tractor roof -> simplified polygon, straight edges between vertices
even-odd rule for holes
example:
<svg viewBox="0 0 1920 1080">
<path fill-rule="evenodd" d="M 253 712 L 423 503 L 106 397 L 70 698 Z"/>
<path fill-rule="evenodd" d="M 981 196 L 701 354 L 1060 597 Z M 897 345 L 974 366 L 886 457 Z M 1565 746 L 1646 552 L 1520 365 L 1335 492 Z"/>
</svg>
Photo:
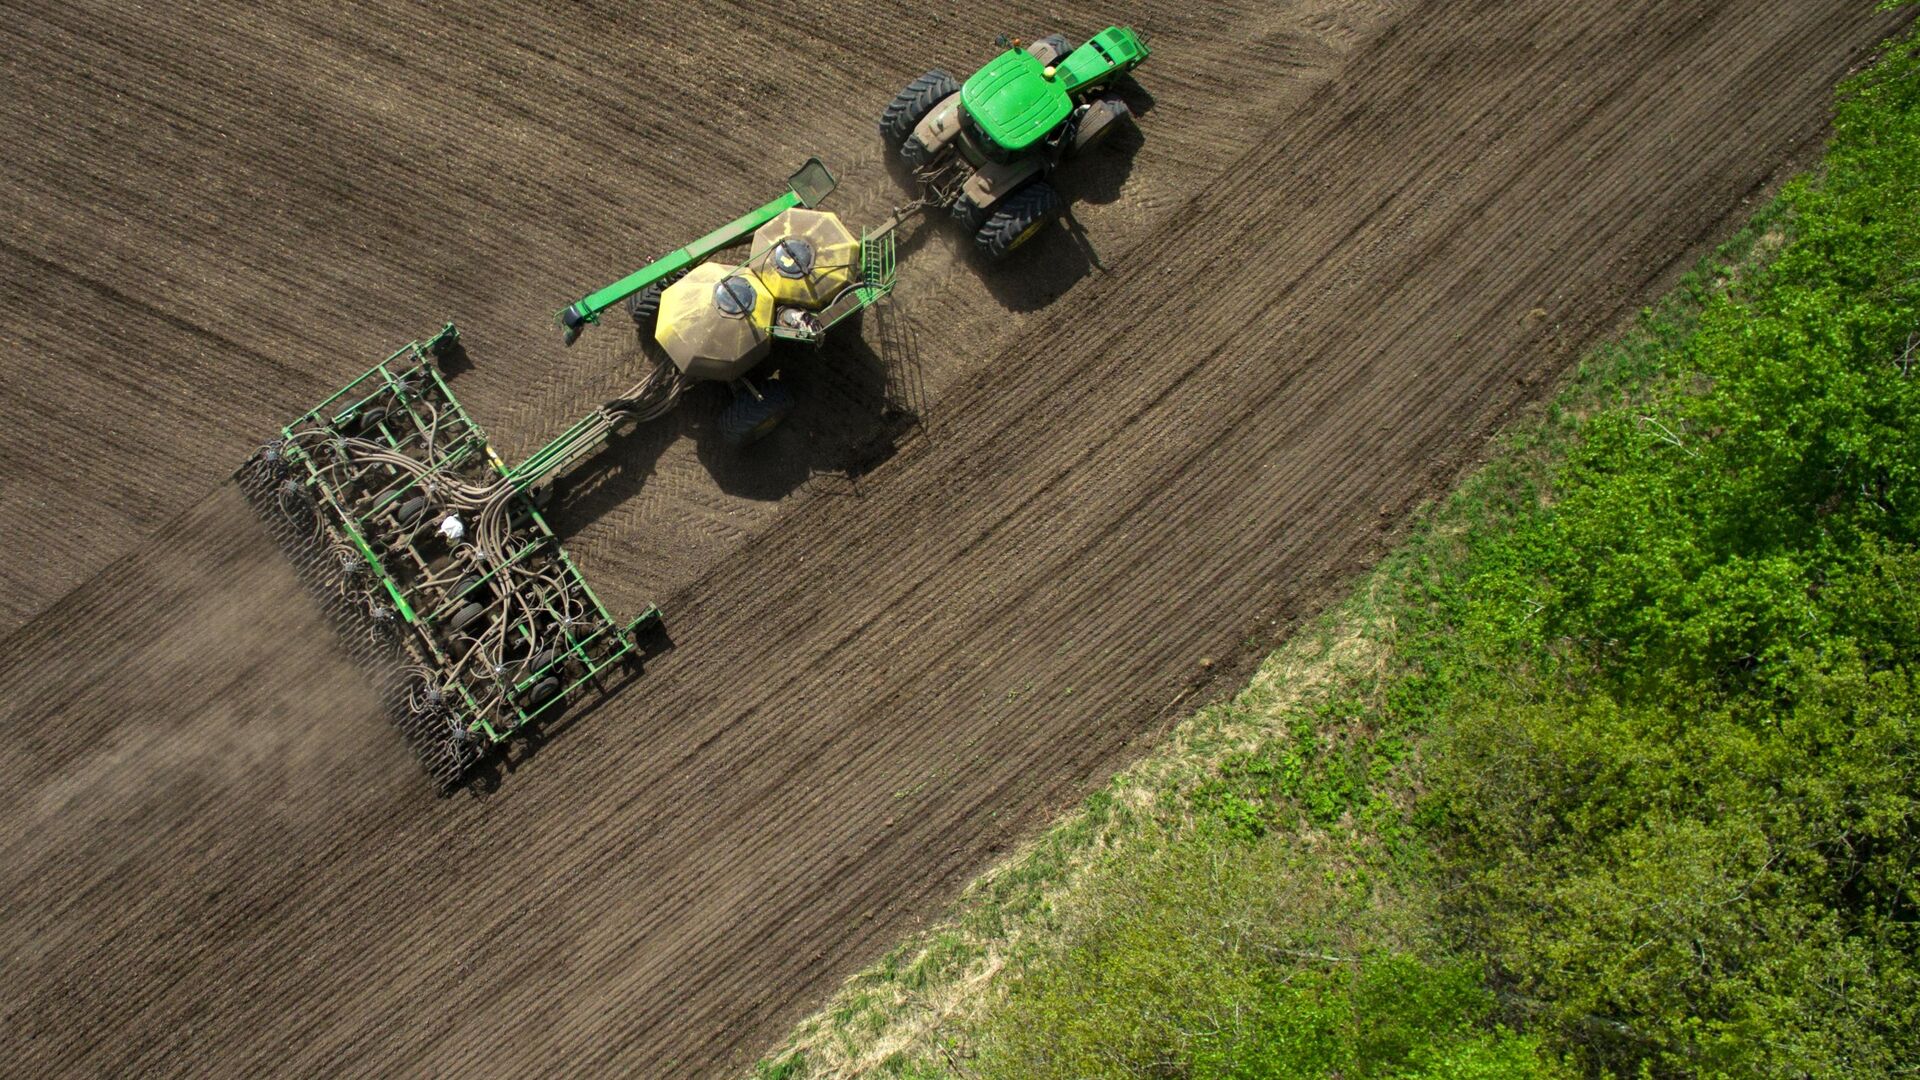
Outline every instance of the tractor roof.
<svg viewBox="0 0 1920 1080">
<path fill-rule="evenodd" d="M 966 81 L 962 88 L 962 103 L 967 113 L 986 137 L 1005 150 L 1015 152 L 1027 149 L 1069 117 L 1074 105 L 1065 87 L 1057 80 L 1048 78 L 1040 61 L 1024 49 L 1010 49 L 991 60 Z"/>
</svg>

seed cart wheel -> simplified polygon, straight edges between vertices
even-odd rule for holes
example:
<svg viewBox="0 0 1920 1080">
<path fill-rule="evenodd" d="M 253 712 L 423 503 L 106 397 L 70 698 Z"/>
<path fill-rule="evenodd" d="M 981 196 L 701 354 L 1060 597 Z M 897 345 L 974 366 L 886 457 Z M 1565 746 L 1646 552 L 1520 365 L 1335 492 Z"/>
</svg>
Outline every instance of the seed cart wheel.
<svg viewBox="0 0 1920 1080">
<path fill-rule="evenodd" d="M 656 326 L 661 298 L 665 290 L 684 276 L 685 272 L 680 270 L 630 297 L 627 302 L 628 311 L 643 339 L 651 339 Z"/>
<path fill-rule="evenodd" d="M 468 602 L 455 613 L 448 625 L 454 632 L 463 631 L 481 617 L 486 609 L 483 604 L 476 602 Z"/>
<path fill-rule="evenodd" d="M 743 447 L 765 437 L 793 410 L 795 403 L 792 393 L 779 381 L 762 382 L 757 398 L 751 391 L 739 394 L 723 413 L 718 423 L 723 443 L 734 448 Z"/>
<path fill-rule="evenodd" d="M 1061 34 L 1056 33 L 1046 35 L 1029 43 L 1025 48 L 1044 65 L 1054 65 L 1073 52 L 1075 47 L 1069 38 Z"/>
<path fill-rule="evenodd" d="M 899 153 L 918 124 L 930 114 L 938 103 L 961 89 L 959 84 L 949 73 L 936 69 L 919 76 L 907 85 L 883 111 L 879 125 L 881 135 L 889 147 Z"/>
<path fill-rule="evenodd" d="M 1052 186 L 1044 181 L 1034 181 L 1009 196 L 989 218 L 976 235 L 976 246 L 988 259 L 998 261 L 1026 243 L 1064 213 L 1065 203 Z"/>
</svg>

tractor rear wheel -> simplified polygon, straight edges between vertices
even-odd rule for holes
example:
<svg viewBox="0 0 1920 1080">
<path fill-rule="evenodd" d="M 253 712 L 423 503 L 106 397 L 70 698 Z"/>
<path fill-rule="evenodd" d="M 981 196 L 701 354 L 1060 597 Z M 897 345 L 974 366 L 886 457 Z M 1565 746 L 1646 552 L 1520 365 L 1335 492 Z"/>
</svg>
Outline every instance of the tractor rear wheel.
<svg viewBox="0 0 1920 1080">
<path fill-rule="evenodd" d="M 910 134 L 900 148 L 900 157 L 910 169 L 918 170 L 931 162 L 933 154 L 918 135 Z"/>
<path fill-rule="evenodd" d="M 755 442 L 769 434 L 794 408 L 795 402 L 791 393 L 781 382 L 769 381 L 760 383 L 757 395 L 750 391 L 740 393 L 722 414 L 719 424 L 722 439 L 729 447 L 740 448 Z"/>
<path fill-rule="evenodd" d="M 963 192 L 955 200 L 950 208 L 950 214 L 968 233 L 977 233 L 986 223 L 991 213 L 991 209 L 981 207 Z"/>
<path fill-rule="evenodd" d="M 934 69 L 919 76 L 906 86 L 883 111 L 879 124 L 880 133 L 887 145 L 897 153 L 902 151 L 914 130 L 940 102 L 960 90 L 960 84 L 944 70 Z"/>
<path fill-rule="evenodd" d="M 976 234 L 975 240 L 977 249 L 990 260 L 998 261 L 1025 244 L 1063 214 L 1066 208 L 1064 201 L 1050 184 L 1036 180 L 1018 190 L 1002 202 Z"/>
</svg>

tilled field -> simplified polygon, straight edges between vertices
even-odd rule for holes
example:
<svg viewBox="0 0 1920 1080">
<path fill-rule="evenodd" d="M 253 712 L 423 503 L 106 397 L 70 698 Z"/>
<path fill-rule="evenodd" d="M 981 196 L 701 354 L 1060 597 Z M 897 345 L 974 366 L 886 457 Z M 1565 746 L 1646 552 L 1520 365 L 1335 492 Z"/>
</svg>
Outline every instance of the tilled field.
<svg viewBox="0 0 1920 1080">
<path fill-rule="evenodd" d="M 843 178 L 830 206 L 866 224 L 909 197 L 883 166 L 873 120 L 897 87 L 928 66 L 968 70 L 991 55 L 994 33 L 1099 28 L 1113 15 L 1097 2 L 998 5 L 991 25 L 967 13 L 858 0 L 813 30 L 758 9 L 645 7 L 621 15 L 558 4 L 472 4 L 453 14 L 390 1 L 339 14 L 307 5 L 9 5 L 0 33 L 0 192 L 12 226 L 0 240 L 0 327 L 11 359 L 0 401 L 0 533 L 38 556 L 0 566 L 0 629 L 18 625 L 197 499 L 282 423 L 405 342 L 459 322 L 476 363 L 456 390 L 505 451 L 526 453 L 628 382 L 639 361 L 622 317 L 563 351 L 552 316 L 573 299 L 780 192 L 786 174 L 816 153 Z M 794 362 L 804 404 L 792 430 L 751 456 L 733 458 L 706 437 L 721 396 L 696 392 L 673 422 L 639 432 L 594 462 L 571 529 L 588 560 L 604 548 L 650 552 L 645 569 L 616 583 L 616 595 L 636 606 L 689 582 L 798 495 L 871 458 L 953 381 L 979 370 L 1051 301 L 1091 286 L 1099 271 L 1267 132 L 1275 107 L 1303 96 L 1384 19 L 1387 3 L 1185 5 L 1151 0 L 1129 14 L 1156 31 L 1150 150 L 1107 153 L 1080 170 L 1082 244 L 1059 238 L 1051 255 L 985 278 L 955 254 L 955 230 L 931 228 L 912 256 L 913 282 L 860 344 Z"/>
<path fill-rule="evenodd" d="M 905 28 L 869 4 L 834 20 L 884 38 L 855 49 L 733 12 L 627 31 L 559 13 L 496 12 L 455 27 L 371 11 L 307 25 L 297 13 L 189 20 L 118 15 L 95 33 L 125 63 L 81 73 L 46 37 L 93 30 L 85 15 L 20 13 L 5 68 L 5 116 L 37 149 L 0 176 L 22 211 L 0 309 L 15 347 L 0 452 L 14 552 L 5 578 L 17 622 L 0 667 L 0 710 L 14 750 L 0 760 L 1 1054 L 25 1073 L 242 1070 L 710 1075 L 750 1058 L 852 968 L 919 921 L 1038 817 L 1079 795 L 1168 717 L 1213 693 L 1286 624 L 1322 604 L 1417 500 L 1445 486 L 1490 430 L 1726 225 L 1820 131 L 1832 85 L 1891 24 L 1851 0 L 1587 4 L 1511 1 L 1135 12 L 1160 51 L 1142 77 L 1159 99 L 1118 195 L 1079 212 L 1103 265 L 1073 275 L 1068 239 L 991 284 L 932 238 L 910 256 L 898 303 L 806 381 L 831 389 L 758 465 L 700 453 L 701 417 L 598 472 L 610 497 L 575 525 L 588 572 L 617 596 L 663 600 L 675 646 L 602 707 L 577 713 L 482 791 L 435 801 L 231 489 L 198 499 L 267 427 L 446 311 L 466 323 L 479 369 L 460 378 L 463 398 L 504 444 L 529 446 L 629 363 L 611 326 L 583 353 L 560 355 L 542 319 L 576 290 L 769 191 L 807 151 L 848 154 L 849 206 L 887 203 L 866 117 L 844 107 L 941 59 L 982 30 L 954 12 Z M 856 479 L 814 476 L 869 463 L 855 424 L 878 399 L 922 421 L 899 452 Z M 680 96 L 605 81 L 642 63 Z M 791 124 L 764 124 L 744 95 L 792 107 Z M 802 73 L 774 61 L 783 43 L 815 65 Z M 115 127 L 131 94 L 152 116 Z"/>
</svg>

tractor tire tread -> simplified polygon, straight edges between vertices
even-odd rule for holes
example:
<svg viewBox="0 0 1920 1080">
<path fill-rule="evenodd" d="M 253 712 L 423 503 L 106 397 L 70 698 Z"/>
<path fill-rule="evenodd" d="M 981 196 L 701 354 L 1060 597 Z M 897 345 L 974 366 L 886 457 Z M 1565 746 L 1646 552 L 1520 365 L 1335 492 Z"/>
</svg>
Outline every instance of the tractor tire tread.
<svg viewBox="0 0 1920 1080">
<path fill-rule="evenodd" d="M 888 146 L 898 152 L 903 152 L 908 139 L 919 124 L 943 100 L 960 90 L 960 83 L 942 69 L 933 69 L 916 78 L 900 91 L 882 113 L 879 124 L 880 133 Z"/>
<path fill-rule="evenodd" d="M 975 240 L 977 249 L 992 262 L 1002 260 L 1036 234 L 1039 228 L 1061 216 L 1066 208 L 1065 202 L 1056 190 L 1045 181 L 1036 180 L 1019 189 L 1002 201 L 976 233 Z"/>
</svg>

